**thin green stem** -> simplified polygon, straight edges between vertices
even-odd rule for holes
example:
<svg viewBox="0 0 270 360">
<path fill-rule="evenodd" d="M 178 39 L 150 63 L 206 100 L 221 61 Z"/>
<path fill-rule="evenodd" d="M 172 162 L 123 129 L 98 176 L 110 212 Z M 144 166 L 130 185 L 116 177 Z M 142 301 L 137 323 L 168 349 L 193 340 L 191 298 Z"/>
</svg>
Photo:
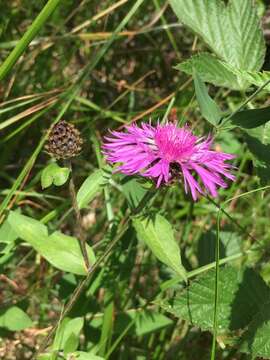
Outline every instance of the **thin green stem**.
<svg viewBox="0 0 270 360">
<path fill-rule="evenodd" d="M 244 106 L 248 104 L 252 99 L 256 97 L 258 93 L 260 93 L 269 83 L 270 85 L 270 80 L 268 80 L 261 86 L 252 94 L 234 111 L 226 118 L 223 120 L 219 127 L 220 128 L 222 128 L 233 116 L 244 108 Z"/>
<path fill-rule="evenodd" d="M 211 360 L 215 360 L 216 354 L 216 343 L 218 324 L 218 318 L 217 320 L 218 314 L 218 307 L 219 287 L 219 275 L 220 247 L 220 222 L 221 212 L 219 209 L 217 217 L 217 237 L 216 241 L 215 258 L 216 265 L 215 268 L 215 290 L 214 307 L 213 328 L 212 350 L 211 353 Z"/>
<path fill-rule="evenodd" d="M 71 199 L 72 205 L 75 213 L 76 219 L 77 227 L 79 242 L 84 261 L 86 269 L 86 271 L 89 271 L 90 267 L 90 266 L 86 245 L 86 241 L 85 234 L 82 227 L 82 220 L 77 200 L 75 186 L 73 178 L 72 169 L 72 165 L 70 160 L 68 160 L 67 164 L 70 170 L 70 175 L 69 188 Z"/>
<path fill-rule="evenodd" d="M 49 0 L 47 3 L 25 33 L 17 44 L 15 48 L 14 48 L 0 67 L 0 81 L 6 76 L 13 67 L 16 62 L 26 49 L 27 47 L 37 34 L 50 16 L 54 11 L 59 4 L 61 0 Z"/>
</svg>

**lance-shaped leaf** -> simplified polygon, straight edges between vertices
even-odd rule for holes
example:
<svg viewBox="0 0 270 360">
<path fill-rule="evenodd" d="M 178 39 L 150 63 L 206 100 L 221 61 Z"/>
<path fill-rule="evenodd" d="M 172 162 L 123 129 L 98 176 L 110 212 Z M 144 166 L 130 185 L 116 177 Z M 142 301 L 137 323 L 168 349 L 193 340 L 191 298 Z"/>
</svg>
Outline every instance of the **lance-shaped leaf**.
<svg viewBox="0 0 270 360">
<path fill-rule="evenodd" d="M 219 121 L 221 118 L 221 111 L 218 106 L 215 102 L 209 95 L 206 86 L 200 78 L 194 69 L 193 75 L 194 79 L 195 91 L 196 96 L 202 115 L 208 122 L 215 126 L 219 123 Z"/>
<path fill-rule="evenodd" d="M 181 261 L 180 249 L 174 237 L 173 230 L 171 224 L 162 216 L 158 214 L 154 218 L 136 217 L 133 220 L 133 224 L 137 234 L 138 238 L 146 244 L 157 258 L 172 269 L 186 281 L 186 273 Z"/>
</svg>

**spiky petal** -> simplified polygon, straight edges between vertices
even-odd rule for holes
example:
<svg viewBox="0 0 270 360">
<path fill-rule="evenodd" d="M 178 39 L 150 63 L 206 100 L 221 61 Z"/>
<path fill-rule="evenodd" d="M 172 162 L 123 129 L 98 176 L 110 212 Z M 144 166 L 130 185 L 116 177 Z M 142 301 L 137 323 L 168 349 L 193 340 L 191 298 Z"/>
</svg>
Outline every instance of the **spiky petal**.
<svg viewBox="0 0 270 360">
<path fill-rule="evenodd" d="M 225 188 L 227 185 L 223 179 L 226 178 L 234 181 L 235 177 L 231 173 L 232 165 L 225 162 L 234 158 L 234 155 L 216 151 L 212 149 L 212 140 L 209 135 L 207 138 L 195 136 L 187 126 L 180 128 L 172 123 L 154 126 L 145 123 L 140 126 L 134 125 L 126 126 L 126 132 L 118 131 L 112 131 L 111 136 L 105 137 L 105 141 L 103 147 L 103 151 L 109 163 L 120 163 L 116 171 L 129 175 L 138 174 L 155 180 L 158 188 L 162 183 L 169 183 L 175 176 L 175 169 L 178 169 L 178 175 L 183 177 L 184 181 L 184 186 L 186 194 L 190 190 L 193 199 L 197 201 L 198 193 L 203 194 L 210 193 L 213 197 L 217 197 L 217 187 Z"/>
</svg>

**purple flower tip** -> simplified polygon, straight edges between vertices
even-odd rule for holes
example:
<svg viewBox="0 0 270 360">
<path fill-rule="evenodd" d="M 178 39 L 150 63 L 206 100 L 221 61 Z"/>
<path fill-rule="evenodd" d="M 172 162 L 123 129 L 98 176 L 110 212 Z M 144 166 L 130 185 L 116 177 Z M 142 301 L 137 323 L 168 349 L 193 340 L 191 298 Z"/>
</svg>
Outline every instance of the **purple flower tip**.
<svg viewBox="0 0 270 360">
<path fill-rule="evenodd" d="M 225 188 L 226 184 L 222 177 L 235 181 L 235 176 L 229 172 L 234 166 L 224 161 L 234 159 L 234 155 L 216 151 L 212 149 L 212 140 L 210 136 L 206 138 L 196 136 L 189 130 L 188 126 L 179 129 L 174 123 L 158 124 L 156 127 L 145 123 L 140 126 L 132 125 L 126 127 L 126 132 L 111 131 L 111 136 L 105 137 L 105 141 L 103 147 L 103 151 L 109 163 L 120 163 L 117 171 L 129 175 L 136 174 L 156 180 L 157 187 L 164 183 L 168 183 L 178 175 L 182 174 L 186 194 L 190 190 L 193 199 L 197 200 L 198 194 L 210 193 L 213 197 L 217 197 L 217 187 Z M 193 175 L 197 175 L 197 181 Z"/>
</svg>

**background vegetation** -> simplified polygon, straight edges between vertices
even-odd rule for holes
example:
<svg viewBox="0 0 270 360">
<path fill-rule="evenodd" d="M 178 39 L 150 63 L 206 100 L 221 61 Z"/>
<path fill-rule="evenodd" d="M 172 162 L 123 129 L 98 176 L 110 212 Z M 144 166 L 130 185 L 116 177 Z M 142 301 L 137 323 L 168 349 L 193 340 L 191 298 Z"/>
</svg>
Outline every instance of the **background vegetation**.
<svg viewBox="0 0 270 360">
<path fill-rule="evenodd" d="M 270 297 L 269 166 L 269 72 L 269 50 L 269 5 L 267 1 L 238 0 L 252 10 L 237 14 L 235 22 L 254 29 L 254 37 L 236 39 L 234 29 L 229 49 L 240 41 L 244 52 L 248 48 L 245 62 L 239 67 L 211 44 L 210 30 L 203 27 L 193 28 L 183 10 L 177 13 L 177 0 L 168 1 L 158 0 L 49 1 L 45 12 L 37 19 L 46 1 L 15 1 L 0 2 L 0 80 L 0 117 L 1 145 L 0 168 L 0 305 L 0 358 L 7 359 L 141 359 L 233 359 L 270 358 Z M 120 128 L 123 124 L 150 119 L 154 121 L 165 119 L 188 123 L 197 134 L 215 133 L 216 149 L 236 154 L 236 181 L 228 189 L 220 191 L 220 198 L 214 201 L 204 197 L 194 204 L 184 192 L 181 181 L 152 194 L 151 183 L 143 183 L 140 179 L 111 174 L 111 169 L 105 165 L 100 148 L 103 136 L 111 129 Z M 47 168 L 52 161 L 44 148 L 48 128 L 62 118 L 79 128 L 84 141 L 82 152 L 72 162 L 72 174 L 63 169 L 64 162 L 58 161 L 59 168 Z M 86 273 L 75 236 L 79 237 L 70 191 L 68 175 L 74 181 L 82 217 L 81 225 L 89 246 L 88 250 L 93 267 Z M 166 249 L 175 239 L 181 251 L 182 264 L 175 269 L 171 261 L 164 261 Z M 133 216 L 139 210 L 156 218 L 148 241 L 149 229 L 145 223 Z M 206 10 L 195 0 L 189 0 L 197 6 L 186 11 L 196 18 Z M 221 110 L 222 116 L 214 117 L 207 91 Z M 158 260 L 155 246 L 161 241 L 166 246 Z M 263 108 L 263 112 L 238 113 Z M 218 127 L 227 116 L 226 127 Z M 186 0 L 178 0 L 185 9 Z M 28 37 L 22 37 L 30 26 Z M 220 32 L 226 37 L 226 26 Z M 151 240 L 156 237 L 156 242 L 151 248 Z M 4 61 L 13 50 L 8 63 Z M 216 257 L 219 248 L 220 265 Z M 206 89 L 202 80 L 210 84 Z M 213 333 L 217 348 L 212 343 Z M 222 24 L 222 19 L 212 27 Z M 218 237 L 220 247 L 215 246 Z"/>
</svg>

